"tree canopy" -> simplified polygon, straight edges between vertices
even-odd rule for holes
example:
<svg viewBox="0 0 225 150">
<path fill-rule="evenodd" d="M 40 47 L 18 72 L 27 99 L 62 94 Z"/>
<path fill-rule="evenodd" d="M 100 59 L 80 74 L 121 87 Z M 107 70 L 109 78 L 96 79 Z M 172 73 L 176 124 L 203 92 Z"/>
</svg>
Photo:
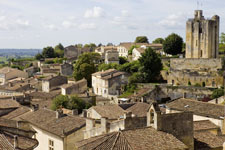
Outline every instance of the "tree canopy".
<svg viewBox="0 0 225 150">
<path fill-rule="evenodd" d="M 56 58 L 57 57 L 58 57 L 62 58 L 64 55 L 64 47 L 60 42 L 59 44 L 55 46 L 54 50 Z"/>
<path fill-rule="evenodd" d="M 145 36 L 138 36 L 137 38 L 136 36 L 135 43 L 149 43 L 148 38 Z"/>
<path fill-rule="evenodd" d="M 78 112 L 82 112 L 83 109 L 87 109 L 87 108 L 91 107 L 91 104 L 86 102 L 80 98 L 76 96 L 72 96 L 70 97 L 67 95 L 60 95 L 53 99 L 53 101 L 51 107 L 52 110 L 56 110 L 62 108 L 71 109 L 69 110 L 78 109 Z"/>
<path fill-rule="evenodd" d="M 224 95 L 224 89 L 215 89 L 212 94 L 211 97 L 213 99 L 218 98 Z"/>
<path fill-rule="evenodd" d="M 47 47 L 43 48 L 42 55 L 44 58 L 54 58 L 55 57 L 55 53 L 53 48 L 49 46 L 50 47 Z"/>
<path fill-rule="evenodd" d="M 157 53 L 151 48 L 147 48 L 146 50 L 139 59 L 140 64 L 141 68 L 140 67 L 140 72 L 143 73 L 144 78 L 144 82 L 150 82 L 155 81 L 155 78 L 156 80 L 158 76 L 159 78 L 160 72 L 161 71 L 163 67 L 162 64 L 161 59 Z"/>
<path fill-rule="evenodd" d="M 178 35 L 174 33 L 171 34 L 167 37 L 163 43 L 163 50 L 166 51 L 164 52 L 168 54 L 175 55 L 180 54 L 182 51 L 183 45 L 183 41 L 182 37 L 181 37 Z"/>
<path fill-rule="evenodd" d="M 87 80 L 89 88 L 90 86 L 91 88 L 91 74 L 97 71 L 97 68 L 96 63 L 98 63 L 100 59 L 100 55 L 97 53 L 93 53 L 93 52 L 91 53 L 85 53 L 80 56 L 79 57 L 74 66 L 74 73 L 73 73 L 75 80 L 80 80 L 84 78 Z"/>
<path fill-rule="evenodd" d="M 163 38 L 157 38 L 151 43 L 158 44 L 163 44 L 164 40 Z"/>
</svg>

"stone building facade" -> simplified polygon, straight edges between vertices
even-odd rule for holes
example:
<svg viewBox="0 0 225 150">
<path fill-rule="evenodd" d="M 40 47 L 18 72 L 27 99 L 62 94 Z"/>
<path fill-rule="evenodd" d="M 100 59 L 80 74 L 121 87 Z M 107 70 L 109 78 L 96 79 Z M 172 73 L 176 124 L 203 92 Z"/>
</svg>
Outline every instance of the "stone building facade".
<svg viewBox="0 0 225 150">
<path fill-rule="evenodd" d="M 85 79 L 81 79 L 83 80 L 80 80 L 74 83 L 71 83 L 63 85 L 61 88 L 62 95 L 66 95 L 77 94 L 82 94 L 86 92 L 87 90 L 87 80 Z"/>
<path fill-rule="evenodd" d="M 107 64 L 111 63 L 115 63 L 119 64 L 119 52 L 115 50 L 107 50 L 105 54 L 105 63 Z"/>
<path fill-rule="evenodd" d="M 42 82 L 42 91 L 45 92 L 49 93 L 49 92 L 55 88 L 56 88 L 64 84 L 67 84 L 68 82 L 68 81 L 67 77 L 61 76 L 52 76 L 45 78 Z"/>
<path fill-rule="evenodd" d="M 97 72 L 93 74 L 92 75 L 92 87 L 94 94 L 99 95 L 103 97 L 113 99 L 120 95 L 121 94 L 122 86 L 127 84 L 128 82 L 128 78 L 126 73 L 124 72 L 118 71 L 114 69 L 109 69 L 109 70 Z"/>
<path fill-rule="evenodd" d="M 219 39 L 219 24 L 220 20 L 219 16 L 215 15 L 210 19 L 205 19 L 203 15 L 203 11 L 201 10 L 196 10 L 195 12 L 195 16 L 193 19 L 189 19 L 186 24 L 186 58 L 216 58 L 218 57 Z"/>
</svg>

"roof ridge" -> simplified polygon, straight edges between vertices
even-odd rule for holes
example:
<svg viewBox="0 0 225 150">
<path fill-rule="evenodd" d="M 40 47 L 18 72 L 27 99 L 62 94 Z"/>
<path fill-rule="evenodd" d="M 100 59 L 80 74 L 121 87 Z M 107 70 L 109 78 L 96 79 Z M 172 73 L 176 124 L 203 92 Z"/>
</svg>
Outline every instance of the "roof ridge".
<svg viewBox="0 0 225 150">
<path fill-rule="evenodd" d="M 126 137 L 122 132 L 123 131 L 120 131 L 122 136 L 124 137 L 124 138 L 131 150 L 133 150 L 133 149 L 128 141 Z"/>
<path fill-rule="evenodd" d="M 117 134 L 116 138 L 111 149 L 112 150 L 114 149 L 112 148 L 114 148 L 116 143 L 118 139 L 120 134 L 121 134 L 121 132 L 120 130 Z"/>
<path fill-rule="evenodd" d="M 104 140 L 104 141 L 97 145 L 94 149 L 95 149 L 99 146 L 102 145 L 102 144 L 110 139 L 115 136 L 116 133 L 117 135 L 117 132 L 114 133 L 110 136 Z M 104 136 L 103 135 L 103 137 L 104 137 Z"/>
</svg>

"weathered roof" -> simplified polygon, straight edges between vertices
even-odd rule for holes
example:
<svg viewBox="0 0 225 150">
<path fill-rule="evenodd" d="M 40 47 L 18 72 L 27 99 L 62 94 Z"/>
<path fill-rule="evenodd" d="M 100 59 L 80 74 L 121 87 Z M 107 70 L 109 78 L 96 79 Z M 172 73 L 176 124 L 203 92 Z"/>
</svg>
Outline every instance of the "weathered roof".
<svg viewBox="0 0 225 150">
<path fill-rule="evenodd" d="M 62 78 L 66 78 L 66 77 L 58 75 L 59 76 L 49 76 L 43 79 L 43 81 L 51 81 L 49 80 L 60 78 L 58 79 Z"/>
<path fill-rule="evenodd" d="M 68 115 L 64 115 L 63 117 L 57 118 L 56 117 L 56 112 L 48 109 L 40 109 L 34 112 L 31 112 L 23 116 L 22 119 L 39 128 L 46 131 L 61 137 L 63 137 L 72 133 L 85 126 L 86 121 L 85 120 L 85 119 L 78 116 Z"/>
<path fill-rule="evenodd" d="M 112 78 L 117 77 L 121 75 L 125 75 L 127 73 L 119 71 L 118 71 L 115 69 L 108 69 L 110 70 L 95 72 L 97 73 L 92 74 L 92 76 L 100 76 L 101 78 L 102 79 L 107 80 Z"/>
<path fill-rule="evenodd" d="M 206 150 L 210 149 L 221 148 L 221 149 L 223 148 L 223 144 L 225 141 L 225 136 L 222 136 L 216 135 L 208 131 L 196 131 L 194 132 L 195 144 L 195 149 L 202 149 Z"/>
<path fill-rule="evenodd" d="M 138 117 L 146 117 L 147 116 L 147 112 L 150 106 L 150 105 L 146 103 L 142 103 L 138 102 L 139 103 L 136 103 L 132 106 L 127 109 L 126 110 L 126 111 L 131 112 L 133 112 L 131 113 Z"/>
<path fill-rule="evenodd" d="M 95 137 L 85 140 L 78 142 L 77 143 L 78 150 L 99 150 L 103 149 L 120 150 L 175 150 L 179 149 L 180 150 L 184 150 L 188 149 L 187 146 L 177 139 L 172 135 L 164 132 L 158 131 L 153 128 L 140 128 L 142 129 L 122 130 L 124 131 L 115 132 Z"/>
<path fill-rule="evenodd" d="M 0 109 L 5 109 L 16 108 L 20 107 L 20 105 L 16 100 L 8 99 L 2 99 L 4 100 L 0 100 Z"/>
<path fill-rule="evenodd" d="M 82 80 L 77 81 L 74 83 L 70 83 L 62 85 L 61 88 L 65 88 L 64 89 L 72 87 L 83 82 L 87 82 L 86 79 L 82 79 Z"/>
<path fill-rule="evenodd" d="M 18 142 L 17 149 L 22 150 L 28 150 L 33 149 L 38 145 L 38 141 L 35 139 L 33 139 L 26 135 L 30 134 L 34 135 L 36 133 L 32 129 L 25 125 L 26 126 L 24 126 L 20 124 L 16 121 L 4 119 L 0 118 L 0 150 L 15 150 L 13 144 L 14 146 L 14 136 L 18 136 L 17 137 Z"/>
<path fill-rule="evenodd" d="M 7 114 L 3 116 L 2 117 L 2 118 L 9 119 L 14 119 L 31 111 L 30 108 L 29 108 L 25 106 L 20 106 L 20 107 L 11 112 L 10 112 Z"/>
<path fill-rule="evenodd" d="M 37 99 L 51 99 L 55 97 L 56 97 L 56 96 L 61 94 L 61 89 L 57 89 L 59 90 L 54 90 L 48 93 L 42 92 L 34 92 L 29 94 L 32 98 Z"/>
<path fill-rule="evenodd" d="M 18 142 L 18 146 L 17 149 L 24 150 L 33 149 L 38 146 L 38 141 L 35 139 L 30 138 L 28 137 L 17 135 Z M 2 150 L 6 150 L 3 148 L 6 148 L 8 150 L 15 150 L 13 146 L 14 142 L 14 135 L 10 133 L 4 132 L 0 132 L 0 149 Z"/>
<path fill-rule="evenodd" d="M 12 71 L 20 71 L 20 70 L 13 68 L 7 67 L 3 67 L 5 68 L 0 69 L 0 74 L 6 74 Z"/>
<path fill-rule="evenodd" d="M 115 104 L 109 104 L 111 105 L 95 106 L 94 106 L 88 109 L 93 109 L 100 115 L 102 116 L 100 117 L 107 117 L 109 119 L 117 119 L 124 115 L 124 114 L 126 111 L 124 110 L 119 106 Z"/>
<path fill-rule="evenodd" d="M 209 120 L 202 120 L 200 121 L 194 121 L 194 131 L 198 131 L 209 130 L 214 129 L 218 129 L 220 128 Z"/>
<path fill-rule="evenodd" d="M 196 100 L 184 99 L 183 98 L 181 99 L 175 100 L 165 105 L 169 108 L 169 109 L 181 111 L 190 111 L 194 113 L 194 115 L 198 115 L 208 117 L 219 119 L 223 119 L 224 118 L 220 118 L 225 116 L 224 110 L 224 106 L 222 105 L 214 104 L 210 103 L 202 102 Z"/>
</svg>

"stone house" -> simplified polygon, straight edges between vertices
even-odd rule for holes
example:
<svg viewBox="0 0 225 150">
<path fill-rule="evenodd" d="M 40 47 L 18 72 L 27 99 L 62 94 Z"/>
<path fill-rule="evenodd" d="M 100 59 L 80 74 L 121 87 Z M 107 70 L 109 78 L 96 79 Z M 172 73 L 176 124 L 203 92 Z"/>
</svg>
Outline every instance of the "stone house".
<svg viewBox="0 0 225 150">
<path fill-rule="evenodd" d="M 87 47 L 80 48 L 76 46 L 72 45 L 71 46 L 65 47 L 64 52 L 64 57 L 68 59 L 67 60 L 70 62 L 74 62 L 73 61 L 77 60 L 80 55 L 86 52 L 92 52 L 92 49 Z"/>
<path fill-rule="evenodd" d="M 40 71 L 43 76 L 58 75 L 60 73 L 61 69 L 61 65 L 59 64 L 45 64 L 40 67 Z"/>
<path fill-rule="evenodd" d="M 104 117 L 108 118 L 110 120 L 116 120 L 120 118 L 124 115 L 125 111 L 121 107 L 116 104 L 108 104 L 110 105 L 94 106 L 93 106 L 87 110 L 87 117 L 92 119 L 99 120 Z"/>
<path fill-rule="evenodd" d="M 86 129 L 84 132 L 84 136 L 86 140 L 90 139 L 98 138 L 98 135 L 104 136 L 111 133 L 122 132 L 145 129 L 150 129 L 156 133 L 150 136 L 143 136 L 143 134 L 140 134 L 144 139 L 141 140 L 151 140 L 148 138 L 152 137 L 153 138 L 155 134 L 159 133 L 166 133 L 167 135 L 171 135 L 186 146 L 186 149 L 194 149 L 194 143 L 193 120 L 193 114 L 190 112 L 183 112 L 179 113 L 167 114 L 162 113 L 160 109 L 156 103 L 152 103 L 151 105 L 148 105 L 143 113 L 138 113 L 136 109 L 142 107 L 135 107 L 131 110 L 135 110 L 136 115 L 131 112 L 125 111 L 123 116 L 116 120 L 111 120 L 106 117 L 102 117 L 99 126 L 97 122 L 90 118 L 86 119 Z M 142 150 L 144 146 L 146 150 L 152 146 L 152 141 L 143 145 L 138 145 Z M 157 144 L 161 139 L 156 138 Z M 83 145 L 83 148 L 91 148 Z M 160 147 L 154 148 L 151 149 L 157 149 Z M 128 138 L 126 135 L 124 138 Z M 114 146 L 120 146 L 119 144 Z M 160 149 L 164 149 L 163 147 Z M 168 148 L 170 149 L 173 147 Z M 143 114 L 146 113 L 146 115 Z M 78 146 L 79 148 L 79 143 Z M 138 149 L 140 148 L 135 148 Z"/>
<path fill-rule="evenodd" d="M 67 115 L 63 114 L 62 110 L 54 111 L 46 109 L 40 109 L 33 112 L 31 112 L 27 114 L 22 117 L 22 120 L 28 122 L 30 125 L 36 132 L 35 136 L 39 143 L 38 147 L 34 150 L 43 150 L 47 149 L 52 150 L 69 150 L 74 149 L 75 145 L 74 143 L 83 139 L 83 133 L 82 131 L 85 126 L 85 120 L 82 118 L 78 116 L 72 115 L 67 114 Z"/>
<path fill-rule="evenodd" d="M 49 93 L 50 91 L 54 89 L 59 87 L 60 86 L 64 84 L 67 84 L 68 80 L 67 81 L 67 77 L 62 76 L 58 75 L 59 76 L 50 76 L 46 78 L 45 77 L 42 81 L 42 91 L 45 92 Z"/>
<path fill-rule="evenodd" d="M 9 80 L 20 77 L 21 78 L 28 78 L 28 74 L 26 72 L 20 71 L 20 70 L 8 67 L 3 67 L 5 68 L 0 69 L 0 84 L 3 85 L 7 83 L 8 81 Z"/>
<path fill-rule="evenodd" d="M 224 111 L 224 106 L 222 105 L 215 104 L 204 102 L 196 101 L 198 100 L 185 99 L 181 98 L 183 99 L 178 99 L 170 102 L 166 104 L 166 113 L 170 113 L 181 112 L 189 111 L 193 112 L 193 121 L 209 120 L 210 121 L 219 127 L 222 133 L 225 134 L 225 130 L 224 119 L 225 115 Z"/>
<path fill-rule="evenodd" d="M 83 80 L 80 80 L 74 83 L 64 84 L 66 85 L 61 86 L 61 91 L 62 95 L 68 95 L 77 94 L 81 94 L 87 92 L 87 80 L 85 79 L 81 79 Z"/>
<path fill-rule="evenodd" d="M 28 126 L 22 122 L 9 120 L 7 119 L 2 119 L 1 117 L 0 122 L 0 149 L 3 150 L 32 150 L 36 148 L 38 146 L 39 142 L 34 138 L 35 132 Z"/>
<path fill-rule="evenodd" d="M 73 73 L 73 65 L 65 62 L 64 63 L 60 65 L 60 74 L 66 76 L 71 76 Z"/>
<path fill-rule="evenodd" d="M 118 71 L 114 69 L 109 69 L 109 70 L 97 72 L 93 74 L 92 75 L 92 89 L 94 94 L 99 95 L 103 97 L 104 97 L 108 98 L 113 99 L 121 94 L 122 88 L 122 86 L 127 84 L 128 80 L 127 74 L 124 72 Z"/>
<path fill-rule="evenodd" d="M 119 55 L 118 51 L 114 50 L 107 50 L 105 53 L 105 64 L 114 63 L 120 64 L 119 63 Z"/>
<path fill-rule="evenodd" d="M 115 46 L 102 46 L 97 48 L 96 47 L 95 52 L 100 54 L 103 60 L 104 60 L 106 56 L 105 56 L 107 51 L 113 51 L 111 52 L 116 51 L 117 51 L 117 47 Z"/>
</svg>

